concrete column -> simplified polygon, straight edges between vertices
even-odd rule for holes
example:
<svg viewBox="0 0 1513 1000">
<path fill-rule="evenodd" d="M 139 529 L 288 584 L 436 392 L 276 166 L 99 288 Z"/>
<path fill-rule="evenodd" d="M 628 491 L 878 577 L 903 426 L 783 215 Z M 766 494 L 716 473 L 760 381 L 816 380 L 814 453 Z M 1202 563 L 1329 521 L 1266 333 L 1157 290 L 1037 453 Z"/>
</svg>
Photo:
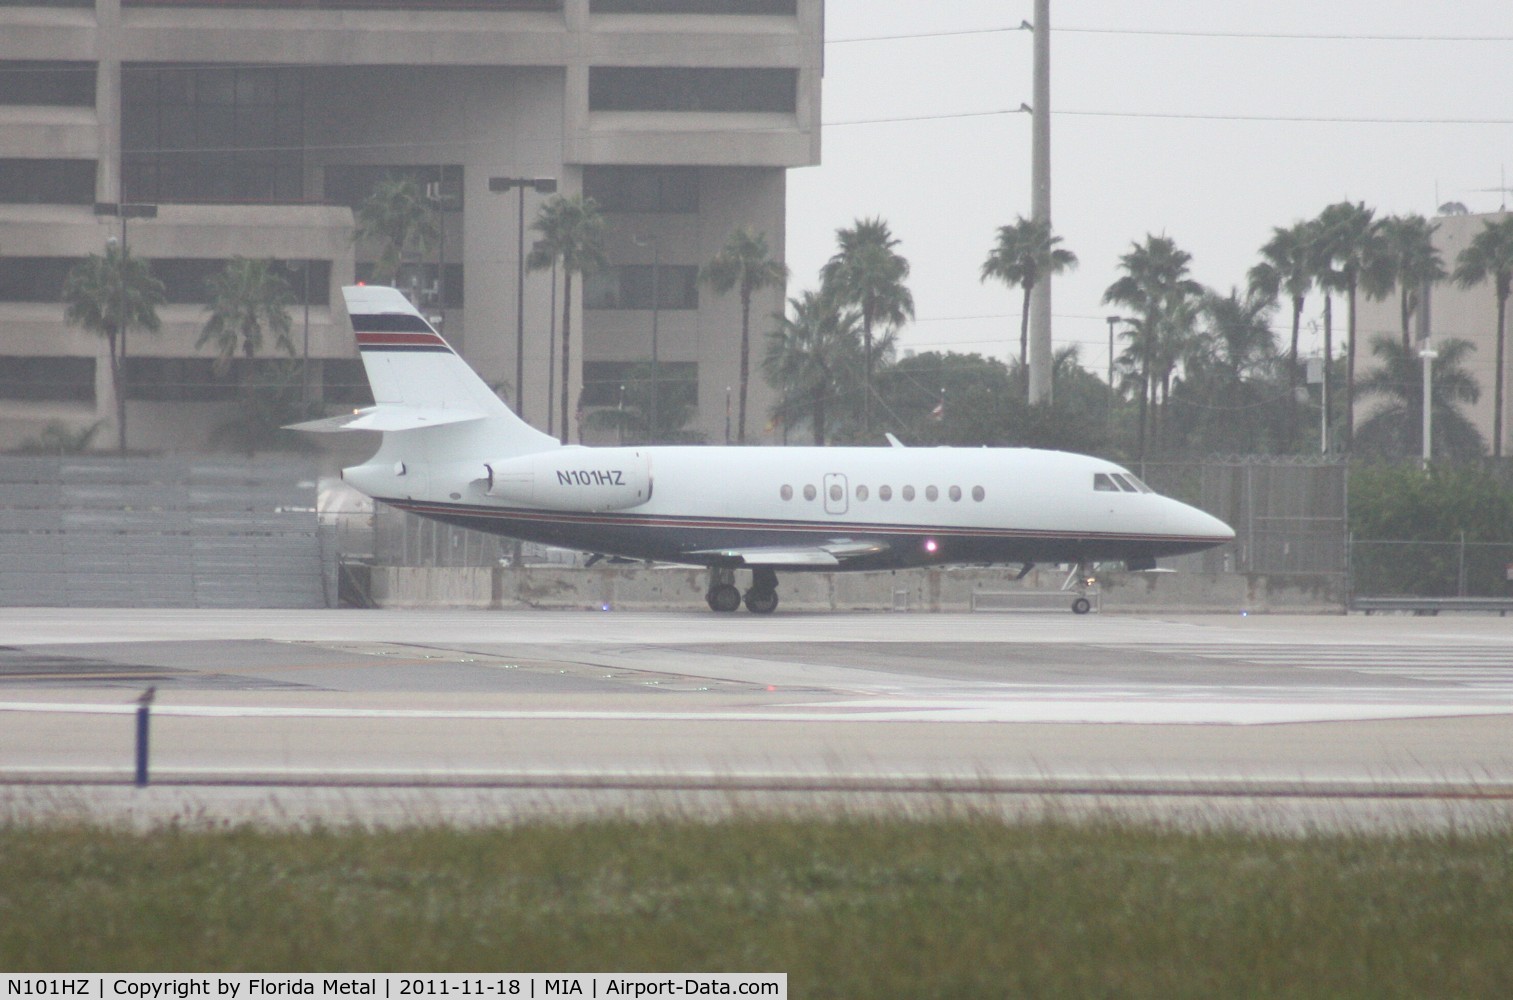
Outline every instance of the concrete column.
<svg viewBox="0 0 1513 1000">
<path fill-rule="evenodd" d="M 96 0 L 96 59 L 97 65 L 96 110 L 99 132 L 99 156 L 97 176 L 97 201 L 121 202 L 121 181 L 119 172 L 121 160 L 121 65 L 122 37 L 121 0 Z"/>
</svg>

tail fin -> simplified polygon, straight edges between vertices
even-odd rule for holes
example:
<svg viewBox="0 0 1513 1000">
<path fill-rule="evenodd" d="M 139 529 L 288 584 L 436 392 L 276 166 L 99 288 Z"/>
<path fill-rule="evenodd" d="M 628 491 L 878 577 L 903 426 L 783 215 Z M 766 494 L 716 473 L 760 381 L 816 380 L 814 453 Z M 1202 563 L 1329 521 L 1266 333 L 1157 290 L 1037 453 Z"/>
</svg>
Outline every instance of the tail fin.
<svg viewBox="0 0 1513 1000">
<path fill-rule="evenodd" d="M 536 430 L 513 413 L 436 331 L 401 292 L 388 286 L 344 286 L 343 296 L 376 405 L 348 416 L 296 425 L 296 429 L 327 432 L 349 430 L 403 431 L 460 423 L 487 422 L 490 437 L 512 453 L 558 448 L 557 440 Z"/>
</svg>

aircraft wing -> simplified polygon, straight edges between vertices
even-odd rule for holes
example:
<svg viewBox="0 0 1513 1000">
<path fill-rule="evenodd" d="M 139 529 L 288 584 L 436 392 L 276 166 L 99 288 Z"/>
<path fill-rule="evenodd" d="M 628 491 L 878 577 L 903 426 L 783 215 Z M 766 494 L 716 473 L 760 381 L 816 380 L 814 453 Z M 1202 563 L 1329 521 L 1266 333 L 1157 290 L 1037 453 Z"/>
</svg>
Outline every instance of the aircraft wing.
<svg viewBox="0 0 1513 1000">
<path fill-rule="evenodd" d="M 747 566 L 838 566 L 848 559 L 885 551 L 889 546 L 878 542 L 837 539 L 814 546 L 796 547 L 747 547 L 701 550 L 687 554 L 699 556 L 718 556 L 738 560 Z"/>
<path fill-rule="evenodd" d="M 333 433 L 362 430 L 375 431 L 397 431 L 459 423 L 484 419 L 485 414 L 466 409 L 421 407 L 389 404 L 371 407 L 335 417 L 288 425 L 285 429 L 319 433 Z"/>
</svg>

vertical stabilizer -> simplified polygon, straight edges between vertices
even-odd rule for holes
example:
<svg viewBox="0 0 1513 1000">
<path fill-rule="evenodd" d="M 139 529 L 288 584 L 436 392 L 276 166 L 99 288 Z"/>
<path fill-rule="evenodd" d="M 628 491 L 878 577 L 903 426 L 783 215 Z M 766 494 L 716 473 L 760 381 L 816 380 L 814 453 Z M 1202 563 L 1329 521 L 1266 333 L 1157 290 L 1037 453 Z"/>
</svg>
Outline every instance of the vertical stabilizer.
<svg viewBox="0 0 1513 1000">
<path fill-rule="evenodd" d="M 482 421 L 490 438 L 512 453 L 559 448 L 557 440 L 528 425 L 507 406 L 433 328 L 401 292 L 391 287 L 359 285 L 341 289 L 376 405 L 374 409 L 347 422 L 345 428 L 399 431 Z"/>
</svg>

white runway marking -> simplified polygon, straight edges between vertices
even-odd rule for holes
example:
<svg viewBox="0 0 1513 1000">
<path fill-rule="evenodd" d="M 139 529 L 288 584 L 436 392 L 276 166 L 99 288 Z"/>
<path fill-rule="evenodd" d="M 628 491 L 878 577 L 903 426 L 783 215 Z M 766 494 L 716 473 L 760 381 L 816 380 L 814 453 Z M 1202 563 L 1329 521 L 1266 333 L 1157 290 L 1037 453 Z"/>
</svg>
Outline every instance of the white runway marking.
<svg viewBox="0 0 1513 1000">
<path fill-rule="evenodd" d="M 1513 704 L 1470 701 L 1425 701 L 1420 697 L 1341 700 L 1337 696 L 1299 702 L 1296 698 L 1235 698 L 1233 690 L 1205 689 L 1155 692 L 1133 688 L 1102 691 L 1018 688 L 962 698 L 892 696 L 798 705 L 777 709 L 700 712 L 533 710 L 444 710 L 188 705 L 157 705 L 151 716 L 166 718 L 242 719 L 640 722 L 649 723 L 734 723 L 747 722 L 827 724 L 892 723 L 999 723 L 1172 725 L 1266 725 L 1312 722 L 1501 715 L 1513 714 Z M 135 704 L 101 704 L 0 702 L 0 712 L 45 714 L 136 715 Z M 1338 689 L 1325 689 L 1320 693 L 1339 696 Z"/>
</svg>

